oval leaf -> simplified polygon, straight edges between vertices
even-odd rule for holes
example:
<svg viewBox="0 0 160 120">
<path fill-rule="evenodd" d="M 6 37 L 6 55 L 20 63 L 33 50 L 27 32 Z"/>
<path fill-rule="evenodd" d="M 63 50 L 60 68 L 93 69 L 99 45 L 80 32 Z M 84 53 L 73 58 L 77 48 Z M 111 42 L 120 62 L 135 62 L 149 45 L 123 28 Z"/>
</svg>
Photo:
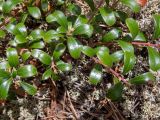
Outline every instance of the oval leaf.
<svg viewBox="0 0 160 120">
<path fill-rule="evenodd" d="M 153 74 L 149 72 L 148 72 L 146 73 L 145 73 L 141 75 L 135 77 L 129 80 L 130 83 L 133 84 L 137 84 L 135 85 L 142 84 L 143 84 L 151 80 L 151 81 L 155 81 L 155 78 Z"/>
<path fill-rule="evenodd" d="M 41 13 L 39 8 L 37 7 L 28 7 L 29 14 L 34 18 L 36 19 L 40 19 L 41 17 Z"/>
<path fill-rule="evenodd" d="M 72 69 L 72 65 L 68 63 L 64 63 L 63 61 L 58 61 L 57 63 L 56 61 L 56 66 L 59 70 L 64 71 L 70 71 Z"/>
<path fill-rule="evenodd" d="M 76 40 L 75 38 L 71 37 L 69 39 L 68 37 L 67 44 L 69 51 L 70 55 L 75 59 L 78 59 L 80 57 L 81 53 L 81 48 L 79 44 Z"/>
<path fill-rule="evenodd" d="M 155 39 L 160 38 L 160 15 L 153 15 L 154 23 L 154 31 L 153 38 Z"/>
<path fill-rule="evenodd" d="M 9 63 L 11 67 L 17 67 L 15 66 L 19 65 L 19 60 L 17 50 L 14 48 L 8 48 L 6 52 L 7 58 Z"/>
<path fill-rule="evenodd" d="M 88 46 L 83 46 L 82 50 L 82 54 L 83 53 L 88 56 L 91 57 L 93 57 L 96 53 L 96 51 L 92 48 Z"/>
<path fill-rule="evenodd" d="M 102 78 L 102 66 L 97 64 L 98 65 L 95 65 L 91 72 L 89 76 L 89 82 L 94 85 L 96 85 L 101 82 Z"/>
<path fill-rule="evenodd" d="M 31 77 L 36 75 L 37 74 L 37 70 L 35 66 L 31 65 L 25 65 L 23 66 L 19 68 L 18 67 L 17 74 L 18 75 L 23 78 Z"/>
<path fill-rule="evenodd" d="M 148 47 L 149 61 L 150 68 L 154 71 L 156 71 L 160 70 L 160 55 L 158 51 L 154 48 L 150 47 Z"/>
<path fill-rule="evenodd" d="M 32 85 L 28 84 L 28 83 L 21 81 L 20 84 L 23 89 L 30 95 L 35 95 L 37 91 L 37 88 Z"/>
<path fill-rule="evenodd" d="M 53 53 L 53 58 L 56 60 L 58 60 L 60 57 L 64 52 L 66 48 L 66 46 L 62 43 L 58 43 L 60 44 L 57 44 L 55 49 Z"/>
</svg>

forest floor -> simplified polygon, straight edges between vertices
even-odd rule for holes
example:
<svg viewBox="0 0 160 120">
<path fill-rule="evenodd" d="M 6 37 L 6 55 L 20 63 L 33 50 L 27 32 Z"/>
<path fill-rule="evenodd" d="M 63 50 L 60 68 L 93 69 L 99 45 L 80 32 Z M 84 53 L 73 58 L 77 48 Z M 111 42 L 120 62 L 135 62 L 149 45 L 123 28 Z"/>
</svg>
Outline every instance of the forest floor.
<svg viewBox="0 0 160 120">
<path fill-rule="evenodd" d="M 18 97 L 14 100 L 6 101 L 8 102 L 4 106 L 0 106 L 0 120 L 66 120 L 103 120 L 160 120 L 160 76 L 157 74 L 157 80 L 156 84 L 152 85 L 149 84 L 147 85 L 134 86 L 130 88 L 125 88 L 123 96 L 123 100 L 119 102 L 112 102 L 106 98 L 106 88 L 110 85 L 107 78 L 109 78 L 108 74 L 104 75 L 104 79 L 101 84 L 95 87 L 89 84 L 88 81 L 89 70 L 88 67 L 93 65 L 93 61 L 86 57 L 87 56 L 82 56 L 81 59 L 74 61 L 74 65 L 72 71 L 68 73 L 65 73 L 60 81 L 50 81 L 49 80 L 50 84 L 44 84 L 35 96 L 31 97 Z M 160 13 L 160 0 L 149 0 L 146 6 L 142 8 L 141 12 L 135 15 L 133 15 L 138 21 L 142 31 L 149 35 L 153 32 L 153 22 L 152 15 Z M 147 60 L 147 56 L 143 56 L 143 49 L 142 52 L 137 54 L 137 63 L 133 71 L 129 73 L 129 77 L 133 75 L 145 72 L 145 66 L 148 66 Z M 87 11 L 87 5 L 80 0 L 76 0 L 76 3 L 82 6 L 84 9 L 83 13 Z"/>
</svg>

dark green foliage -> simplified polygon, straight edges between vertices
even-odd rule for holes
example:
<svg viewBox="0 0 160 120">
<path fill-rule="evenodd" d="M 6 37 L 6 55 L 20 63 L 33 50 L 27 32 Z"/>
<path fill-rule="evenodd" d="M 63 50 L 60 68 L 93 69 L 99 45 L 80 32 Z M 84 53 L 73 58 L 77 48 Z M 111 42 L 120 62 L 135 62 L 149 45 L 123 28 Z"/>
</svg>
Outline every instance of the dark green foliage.
<svg viewBox="0 0 160 120">
<path fill-rule="evenodd" d="M 7 99 L 8 93 L 11 87 L 15 85 L 22 88 L 30 95 L 35 95 L 37 91 L 37 86 L 31 84 L 34 79 L 47 82 L 47 80 L 60 80 L 61 76 L 64 72 L 69 72 L 77 59 L 81 59 L 84 55 L 87 60 L 91 60 L 93 65 L 87 68 L 92 68 L 88 78 L 89 83 L 95 86 L 102 83 L 104 72 L 109 72 L 112 76 L 109 81 L 113 80 L 113 86 L 107 90 L 107 97 L 114 101 L 122 99 L 123 87 L 127 84 L 143 84 L 149 81 L 154 81 L 155 77 L 153 73 L 160 70 L 160 60 L 159 45 L 151 43 L 153 42 L 147 39 L 150 38 L 156 40 L 160 38 L 160 15 L 153 15 L 154 25 L 154 32 L 152 36 L 148 36 L 141 31 L 137 21 L 126 12 L 115 9 L 119 3 L 129 7 L 134 12 L 140 12 L 140 7 L 136 1 L 137 0 L 120 0 L 116 3 L 110 6 L 110 0 L 99 1 L 99 5 L 95 5 L 94 0 L 84 0 L 90 8 L 90 15 L 88 16 L 82 13 L 82 8 L 79 6 L 69 1 L 61 0 L 57 0 L 54 6 L 47 0 L 41 0 L 38 5 L 33 1 L 28 1 L 28 3 L 21 0 L 9 0 L 0 2 L 0 6 L 2 6 L 2 17 L 5 21 L 0 21 L 2 28 L 0 31 L 0 40 L 4 40 L 9 33 L 11 37 L 6 46 L 6 55 L 0 62 L 0 99 Z M 129 80 L 129 78 L 124 78 L 134 67 L 136 63 L 136 55 L 135 50 L 138 51 L 137 46 L 139 46 L 143 47 L 147 47 L 148 53 L 148 58 L 149 70 L 143 74 L 135 76 Z M 23 2 L 24 6 L 19 13 L 16 10 L 16 5 L 20 4 Z M 118 64 L 119 69 L 118 72 L 114 70 Z M 6 22 L 5 17 L 10 19 Z M 46 25 L 42 27 L 41 24 Z M 18 13 L 13 14 L 14 12 Z"/>
</svg>

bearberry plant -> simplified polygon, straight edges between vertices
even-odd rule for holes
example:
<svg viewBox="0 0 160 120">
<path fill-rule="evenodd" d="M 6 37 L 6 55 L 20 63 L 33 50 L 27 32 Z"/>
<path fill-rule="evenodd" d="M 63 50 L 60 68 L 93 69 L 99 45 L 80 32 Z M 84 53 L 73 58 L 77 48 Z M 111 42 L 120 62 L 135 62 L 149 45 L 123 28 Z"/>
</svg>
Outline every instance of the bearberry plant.
<svg viewBox="0 0 160 120">
<path fill-rule="evenodd" d="M 22 88 L 30 95 L 35 95 L 39 86 L 33 85 L 33 80 L 41 81 L 54 80 L 60 80 L 62 72 L 69 72 L 72 68 L 74 61 L 75 61 L 85 55 L 87 59 L 93 61 L 93 66 L 91 66 L 90 73 L 88 77 L 88 82 L 96 86 L 98 84 L 103 80 L 104 71 L 112 75 L 112 87 L 107 90 L 107 94 L 106 96 L 112 100 L 117 100 L 121 98 L 124 86 L 143 84 L 149 81 L 155 81 L 155 76 L 160 69 L 160 52 L 159 54 L 160 44 L 158 43 L 160 36 L 160 15 L 157 14 L 153 15 L 154 30 L 152 35 L 144 34 L 139 27 L 138 23 L 135 19 L 131 17 L 132 15 L 123 10 L 118 9 L 118 6 L 125 6 L 133 12 L 132 14 L 137 15 L 141 7 L 137 0 L 99 0 L 97 6 L 93 0 L 84 0 L 90 8 L 89 14 L 82 13 L 82 7 L 69 0 L 0 0 L 0 41 L 3 45 L 0 62 L 0 99 L 5 100 L 14 89 Z M 136 63 L 136 51 L 140 51 L 143 48 L 148 54 L 147 58 L 148 64 L 146 71 L 142 74 L 136 75 L 132 78 L 127 77 L 128 73 L 133 69 Z"/>
</svg>

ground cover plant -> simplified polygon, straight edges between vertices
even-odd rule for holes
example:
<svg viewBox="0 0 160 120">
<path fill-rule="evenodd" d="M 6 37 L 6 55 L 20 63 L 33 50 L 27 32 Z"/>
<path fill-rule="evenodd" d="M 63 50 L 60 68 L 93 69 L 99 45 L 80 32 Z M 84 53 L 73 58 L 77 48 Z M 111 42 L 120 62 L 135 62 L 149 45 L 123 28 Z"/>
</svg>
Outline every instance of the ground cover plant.
<svg viewBox="0 0 160 120">
<path fill-rule="evenodd" d="M 106 72 L 112 75 L 111 79 L 112 87 L 106 90 L 107 92 L 106 97 L 114 101 L 121 100 L 124 86 L 138 85 L 148 83 L 154 83 L 160 67 L 160 55 L 159 51 L 160 45 L 155 41 L 158 41 L 160 37 L 160 15 L 157 14 L 153 15 L 153 27 L 154 31 L 151 37 L 141 31 L 137 21 L 126 12 L 115 9 L 120 3 L 130 8 L 133 12 L 134 15 L 139 12 L 141 7 L 145 5 L 146 1 L 124 0 L 111 1 L 109 0 L 100 0 L 96 6 L 92 0 L 84 0 L 89 6 L 91 11 L 92 11 L 90 15 L 81 14 L 81 7 L 69 1 L 57 0 L 58 1 L 41 0 L 31 1 L 16 0 L 0 1 L 0 2 L 1 21 L 0 26 L 0 37 L 1 41 L 5 41 L 7 47 L 5 49 L 0 62 L 0 100 L 12 99 L 12 95 L 23 89 L 30 95 L 35 95 L 39 87 L 32 82 L 35 79 L 42 82 L 57 81 L 61 79 L 63 72 L 69 72 L 72 68 L 73 62 L 79 59 L 84 55 L 95 64 L 90 67 L 90 73 L 88 77 L 88 82 L 94 86 L 98 85 L 103 79 L 104 72 Z M 148 66 L 143 74 L 136 75 L 130 79 L 127 78 L 127 74 L 133 69 L 136 63 L 136 57 L 135 53 L 142 50 L 148 53 Z M 9 39 L 6 38 L 10 35 Z"/>
</svg>

